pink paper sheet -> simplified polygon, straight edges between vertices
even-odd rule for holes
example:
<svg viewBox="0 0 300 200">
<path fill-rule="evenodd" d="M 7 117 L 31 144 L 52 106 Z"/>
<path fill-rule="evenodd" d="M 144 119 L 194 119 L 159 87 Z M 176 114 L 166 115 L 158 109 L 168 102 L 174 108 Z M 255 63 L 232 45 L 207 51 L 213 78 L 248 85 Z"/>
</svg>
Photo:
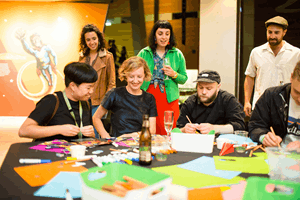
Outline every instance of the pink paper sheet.
<svg viewBox="0 0 300 200">
<path fill-rule="evenodd" d="M 44 151 L 59 153 L 67 153 L 68 155 L 69 151 L 63 151 L 66 149 L 62 147 L 63 148 L 56 148 L 46 149 L 47 145 L 37 145 L 29 148 L 30 149 Z"/>
</svg>

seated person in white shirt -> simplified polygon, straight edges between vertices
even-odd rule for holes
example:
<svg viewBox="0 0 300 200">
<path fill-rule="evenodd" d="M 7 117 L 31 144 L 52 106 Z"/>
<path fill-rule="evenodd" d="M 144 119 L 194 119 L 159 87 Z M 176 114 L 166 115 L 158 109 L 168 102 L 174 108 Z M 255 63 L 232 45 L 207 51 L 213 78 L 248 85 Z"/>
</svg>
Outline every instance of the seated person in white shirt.
<svg viewBox="0 0 300 200">
<path fill-rule="evenodd" d="M 256 104 L 255 108 L 249 122 L 249 135 L 253 141 L 262 143 L 266 146 L 274 147 L 281 143 L 281 147 L 294 148 L 300 148 L 300 131 L 299 127 L 300 121 L 300 62 L 298 62 L 295 67 L 290 79 L 291 83 L 288 83 L 282 86 L 272 87 L 267 89 L 259 99 Z M 271 128 L 272 126 L 275 134 L 272 133 Z"/>
</svg>

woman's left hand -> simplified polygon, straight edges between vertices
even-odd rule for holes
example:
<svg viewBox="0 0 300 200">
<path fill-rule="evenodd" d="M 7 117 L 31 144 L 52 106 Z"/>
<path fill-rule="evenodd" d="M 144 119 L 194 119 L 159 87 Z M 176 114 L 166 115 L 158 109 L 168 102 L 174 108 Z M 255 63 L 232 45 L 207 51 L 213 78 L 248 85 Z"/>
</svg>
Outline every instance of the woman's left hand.
<svg viewBox="0 0 300 200">
<path fill-rule="evenodd" d="M 166 65 L 161 69 L 164 71 L 165 75 L 170 76 L 168 77 L 173 77 L 177 74 L 176 73 L 170 66 L 166 66 Z"/>
<path fill-rule="evenodd" d="M 82 134 L 87 137 L 95 137 L 94 129 L 92 125 L 87 125 L 89 126 L 85 126 L 81 128 L 80 129 Z"/>
</svg>

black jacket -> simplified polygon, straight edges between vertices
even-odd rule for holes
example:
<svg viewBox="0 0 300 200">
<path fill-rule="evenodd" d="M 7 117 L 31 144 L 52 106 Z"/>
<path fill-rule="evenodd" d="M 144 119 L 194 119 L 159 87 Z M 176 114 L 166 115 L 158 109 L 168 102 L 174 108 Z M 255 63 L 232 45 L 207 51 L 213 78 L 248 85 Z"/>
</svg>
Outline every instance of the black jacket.
<svg viewBox="0 0 300 200">
<path fill-rule="evenodd" d="M 259 138 L 262 134 L 266 134 L 270 131 L 270 127 L 272 126 L 276 134 L 283 139 L 287 134 L 287 121 L 288 117 L 289 101 L 291 88 L 291 84 L 289 83 L 282 86 L 272 87 L 267 89 L 259 99 L 256 104 L 248 125 L 249 133 L 251 139 L 256 142 L 259 142 Z"/>
<path fill-rule="evenodd" d="M 190 120 L 194 123 L 207 123 L 223 125 L 226 124 L 231 124 L 234 130 L 245 130 L 244 117 L 244 113 L 241 105 L 235 97 L 235 96 L 221 89 L 220 89 L 218 93 L 217 97 L 212 104 L 208 106 L 204 106 L 199 100 L 197 93 L 192 95 L 182 104 L 179 117 L 177 121 L 177 127 L 180 128 L 184 127 L 189 122 L 186 116 L 188 116 Z"/>
</svg>

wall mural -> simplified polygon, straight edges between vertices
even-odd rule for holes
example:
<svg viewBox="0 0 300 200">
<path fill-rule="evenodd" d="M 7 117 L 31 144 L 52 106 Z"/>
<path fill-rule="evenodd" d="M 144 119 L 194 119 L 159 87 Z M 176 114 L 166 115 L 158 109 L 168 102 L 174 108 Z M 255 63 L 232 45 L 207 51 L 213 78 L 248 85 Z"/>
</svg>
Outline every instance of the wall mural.
<svg viewBox="0 0 300 200">
<path fill-rule="evenodd" d="M 70 62 L 78 61 L 79 55 L 79 41 L 81 29 L 85 24 L 92 23 L 103 29 L 109 4 L 91 3 L 51 2 L 1 2 L 0 15 L 0 101 L 0 116 L 27 116 L 34 108 L 36 102 L 46 95 L 65 88 L 64 83 L 63 70 L 65 65 Z"/>
</svg>

